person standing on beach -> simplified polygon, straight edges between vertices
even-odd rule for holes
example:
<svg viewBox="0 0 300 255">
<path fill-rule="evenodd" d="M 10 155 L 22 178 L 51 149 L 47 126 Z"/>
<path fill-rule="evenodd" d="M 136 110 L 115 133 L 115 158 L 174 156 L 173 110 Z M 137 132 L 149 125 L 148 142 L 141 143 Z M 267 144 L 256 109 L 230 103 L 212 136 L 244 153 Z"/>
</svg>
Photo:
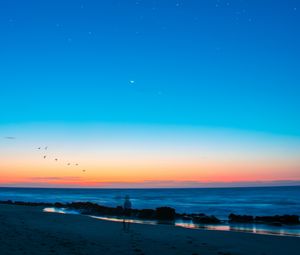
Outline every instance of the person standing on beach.
<svg viewBox="0 0 300 255">
<path fill-rule="evenodd" d="M 123 223 L 123 227 L 124 231 L 129 231 L 129 226 L 130 224 L 129 219 L 126 219 L 131 216 L 132 202 L 131 204 L 130 198 L 127 194 L 125 197 L 125 200 L 123 206 L 123 212 L 124 216 Z"/>
</svg>

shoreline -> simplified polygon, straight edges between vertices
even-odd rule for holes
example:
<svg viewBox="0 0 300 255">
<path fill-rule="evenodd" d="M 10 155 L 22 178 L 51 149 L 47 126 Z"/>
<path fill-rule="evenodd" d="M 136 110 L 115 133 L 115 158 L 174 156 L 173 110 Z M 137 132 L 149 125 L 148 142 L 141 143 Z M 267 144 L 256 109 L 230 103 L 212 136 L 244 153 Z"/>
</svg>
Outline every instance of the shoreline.
<svg viewBox="0 0 300 255">
<path fill-rule="evenodd" d="M 157 225 L 172 225 L 178 227 L 209 230 L 217 230 L 235 232 L 243 232 L 257 234 L 261 234 L 283 236 L 289 236 L 300 237 L 300 224 L 294 223 L 278 223 L 274 224 L 273 222 L 257 222 L 253 221 L 254 217 L 243 215 L 232 215 L 238 219 L 236 221 L 224 220 L 220 220 L 213 216 L 209 216 L 204 214 L 178 214 L 173 208 L 165 207 L 156 208 L 160 212 L 150 209 L 132 209 L 131 217 L 126 217 L 127 221 L 134 223 Z M 109 221 L 123 221 L 124 217 L 122 208 L 119 206 L 115 207 L 109 207 L 87 202 L 76 202 L 64 204 L 62 203 L 48 203 L 22 202 L 7 200 L 9 201 L 0 201 L 0 204 L 37 207 L 43 207 L 42 212 L 85 215 L 92 217 Z M 266 216 L 267 220 L 271 219 L 284 217 L 284 220 L 292 218 L 286 214 L 285 216 Z M 248 222 L 249 217 L 253 220 Z M 299 216 L 295 217 L 298 221 Z"/>
<path fill-rule="evenodd" d="M 265 235 L 283 236 L 300 237 L 300 225 L 289 225 L 281 227 L 269 225 L 261 223 L 252 224 L 250 223 L 231 223 L 228 221 L 224 221 L 218 224 L 196 224 L 192 222 L 176 220 L 173 222 L 161 222 L 153 220 L 146 220 L 135 218 L 126 218 L 126 220 L 132 223 L 138 224 L 155 225 L 168 225 L 172 226 L 185 228 L 190 229 L 197 229 L 215 231 L 225 231 L 247 233 Z M 101 216 L 82 214 L 78 211 L 74 211 L 63 208 L 44 208 L 43 212 L 49 213 L 68 214 L 72 214 L 86 216 L 93 218 L 107 221 L 118 222 L 123 222 L 124 218 L 123 217 Z M 295 226 L 299 227 L 296 229 L 290 228 Z"/>
<path fill-rule="evenodd" d="M 286 236 L 258 235 L 248 233 L 198 230 L 181 228 L 169 225 L 161 225 L 131 224 L 128 232 L 123 231 L 123 224 L 119 222 L 111 222 L 78 215 L 70 215 L 42 212 L 43 206 L 26 206 L 6 205 L 0 204 L 0 249 L 4 255 L 13 254 L 29 254 L 33 255 L 42 254 L 76 254 L 80 255 L 115 254 L 158 255 L 156 254 L 209 255 L 279 255 L 283 254 L 296 255 L 300 248 L 299 238 Z"/>
<path fill-rule="evenodd" d="M 228 214 L 228 220 L 220 219 L 212 215 L 208 215 L 204 213 L 178 213 L 174 208 L 166 206 L 161 206 L 154 209 L 138 209 L 134 208 L 130 209 L 131 215 L 134 218 L 168 221 L 173 221 L 176 219 L 191 220 L 195 223 L 208 224 L 216 224 L 224 222 L 235 223 L 267 224 L 276 226 L 291 225 L 300 225 L 300 215 L 288 215 L 290 214 L 260 216 L 244 215 L 240 215 L 232 213 Z M 76 210 L 82 214 L 92 214 L 106 216 L 108 215 L 113 216 L 123 216 L 124 212 L 121 204 L 115 207 L 107 206 L 91 202 L 82 202 L 80 201 L 67 203 L 55 202 L 30 202 L 24 201 L 0 200 L 0 204 L 34 206 L 39 206 L 59 208 L 74 210 Z"/>
</svg>

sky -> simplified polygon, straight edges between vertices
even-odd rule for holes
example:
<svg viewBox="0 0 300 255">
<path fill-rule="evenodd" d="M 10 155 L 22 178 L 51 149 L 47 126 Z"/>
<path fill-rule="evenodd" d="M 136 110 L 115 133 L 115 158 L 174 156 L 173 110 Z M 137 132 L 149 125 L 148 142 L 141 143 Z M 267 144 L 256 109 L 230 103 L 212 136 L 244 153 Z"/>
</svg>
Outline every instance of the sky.
<svg viewBox="0 0 300 255">
<path fill-rule="evenodd" d="M 278 185 L 300 184 L 300 31 L 300 2 L 296 0 L 166 0 L 162 1 L 148 0 L 72 0 L 51 0 L 39 1 L 3 0 L 0 4 L 0 186 L 70 187 L 175 187 Z"/>
</svg>

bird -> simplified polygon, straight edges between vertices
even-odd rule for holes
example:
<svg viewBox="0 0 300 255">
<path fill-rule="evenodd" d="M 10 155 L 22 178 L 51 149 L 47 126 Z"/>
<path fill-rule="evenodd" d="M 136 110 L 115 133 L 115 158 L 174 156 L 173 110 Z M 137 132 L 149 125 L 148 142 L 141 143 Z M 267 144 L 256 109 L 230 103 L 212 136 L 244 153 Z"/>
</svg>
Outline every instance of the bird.
<svg viewBox="0 0 300 255">
<path fill-rule="evenodd" d="M 48 146 L 46 146 L 45 149 L 46 151 L 48 148 Z"/>
<path fill-rule="evenodd" d="M 69 166 L 70 164 L 71 163 L 66 164 Z"/>
<path fill-rule="evenodd" d="M 76 166 L 78 166 L 78 163 L 76 163 Z"/>
<path fill-rule="evenodd" d="M 82 170 L 82 172 L 86 172 L 86 170 Z"/>
<path fill-rule="evenodd" d="M 39 150 L 42 148 L 40 147 L 36 148 Z"/>
<path fill-rule="evenodd" d="M 56 159 L 55 157 L 55 161 L 58 161 L 57 157 Z"/>
<path fill-rule="evenodd" d="M 47 156 L 46 155 L 42 158 L 46 159 Z"/>
</svg>

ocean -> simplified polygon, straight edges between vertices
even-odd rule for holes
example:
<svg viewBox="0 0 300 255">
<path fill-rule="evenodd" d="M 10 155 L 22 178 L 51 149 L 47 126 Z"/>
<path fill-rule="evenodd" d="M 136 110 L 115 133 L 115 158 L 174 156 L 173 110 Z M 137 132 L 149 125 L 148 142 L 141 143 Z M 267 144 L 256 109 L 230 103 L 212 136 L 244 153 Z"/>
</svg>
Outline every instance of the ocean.
<svg viewBox="0 0 300 255">
<path fill-rule="evenodd" d="M 300 215 L 300 186 L 289 187 L 264 187 L 242 188 L 207 188 L 185 189 L 72 189 L 28 188 L 0 188 L 0 200 L 26 201 L 29 202 L 59 202 L 88 201 L 97 203 L 102 205 L 116 207 L 114 206 L 122 205 L 125 195 L 129 195 L 134 208 L 140 209 L 145 208 L 154 208 L 162 206 L 169 206 L 175 208 L 178 213 L 203 213 L 216 216 L 225 220 L 230 213 L 240 214 L 257 215 L 293 214 Z"/>
</svg>

